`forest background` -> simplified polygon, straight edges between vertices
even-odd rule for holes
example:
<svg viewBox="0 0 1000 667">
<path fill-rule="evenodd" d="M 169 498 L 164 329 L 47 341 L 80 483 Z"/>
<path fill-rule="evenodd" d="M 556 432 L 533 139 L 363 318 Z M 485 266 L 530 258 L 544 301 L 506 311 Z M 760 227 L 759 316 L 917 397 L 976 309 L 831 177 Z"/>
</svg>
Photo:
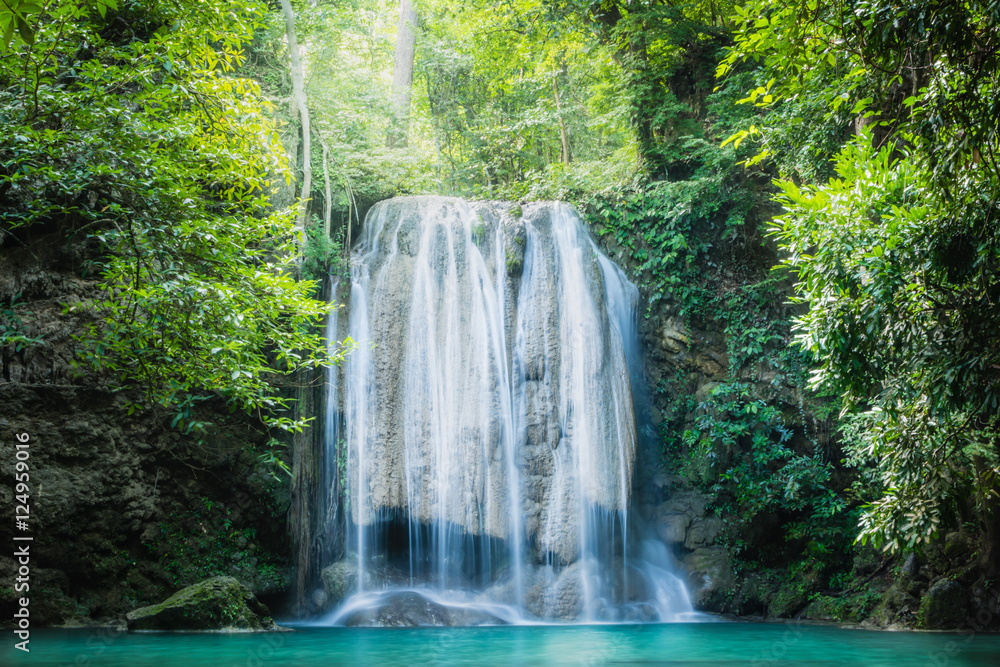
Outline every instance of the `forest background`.
<svg viewBox="0 0 1000 667">
<path fill-rule="evenodd" d="M 345 251 L 372 204 L 390 196 L 427 193 L 504 200 L 562 199 L 576 204 L 600 242 L 641 288 L 658 464 L 671 475 L 657 487 L 665 494 L 696 493 L 713 524 L 714 561 L 690 565 L 735 574 L 700 601 L 704 607 L 726 611 L 913 624 L 940 625 L 940 605 L 971 609 L 996 594 L 1000 572 L 999 308 L 998 163 L 1000 1 L 660 2 L 365 0 L 263 3 L 229 0 L 0 0 L 0 226 L 8 269 L 0 312 L 4 382 L 26 385 L 89 386 L 118 396 L 113 410 L 143 416 L 160 439 L 142 467 L 169 454 L 174 470 L 218 463 L 223 431 L 271 498 L 272 519 L 289 512 L 290 435 L 310 428 L 292 398 L 302 376 L 330 361 L 321 342 L 324 280 L 345 270 Z M 159 569 L 124 588 L 118 602 L 84 605 L 84 615 L 107 613 L 166 586 L 233 569 L 254 548 L 254 578 L 279 591 L 288 557 L 245 516 L 232 527 L 209 494 L 143 518 L 126 541 L 95 545 L 79 569 L 112 577 L 147 559 Z M 208 553 L 189 547 L 193 526 L 207 524 L 225 539 Z M 82 596 L 57 583 L 66 600 Z"/>
</svg>

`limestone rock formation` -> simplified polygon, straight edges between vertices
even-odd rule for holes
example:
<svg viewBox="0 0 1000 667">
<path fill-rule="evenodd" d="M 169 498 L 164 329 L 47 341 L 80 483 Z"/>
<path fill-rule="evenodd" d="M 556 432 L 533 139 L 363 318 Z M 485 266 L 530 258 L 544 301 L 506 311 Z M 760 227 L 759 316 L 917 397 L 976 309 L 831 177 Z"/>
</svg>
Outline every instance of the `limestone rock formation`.
<svg viewBox="0 0 1000 667">
<path fill-rule="evenodd" d="M 340 334 L 363 344 L 348 361 L 343 382 L 350 482 L 357 501 L 350 505 L 354 524 L 371 526 L 385 511 L 406 510 L 410 519 L 428 524 L 440 520 L 459 526 L 468 534 L 507 539 L 521 520 L 541 559 L 551 552 L 565 565 L 577 558 L 582 542 L 576 517 L 582 502 L 619 512 L 628 506 L 636 437 L 629 376 L 620 334 L 608 317 L 604 274 L 597 250 L 567 206 L 546 204 L 526 206 L 522 216 L 513 217 L 501 206 L 425 197 L 384 201 L 369 219 L 356 258 L 350 309 Z"/>
<path fill-rule="evenodd" d="M 690 553 L 683 562 L 688 579 L 688 588 L 696 605 L 701 605 L 714 594 L 724 591 L 734 583 L 734 576 L 731 556 L 726 548 L 718 546 L 700 548 Z"/>
</svg>

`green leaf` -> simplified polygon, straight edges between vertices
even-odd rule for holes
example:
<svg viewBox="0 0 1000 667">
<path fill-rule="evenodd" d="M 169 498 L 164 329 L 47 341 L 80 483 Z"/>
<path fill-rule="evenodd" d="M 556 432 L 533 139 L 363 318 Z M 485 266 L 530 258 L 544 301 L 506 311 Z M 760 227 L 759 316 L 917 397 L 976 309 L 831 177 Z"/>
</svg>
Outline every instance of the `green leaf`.
<svg viewBox="0 0 1000 667">
<path fill-rule="evenodd" d="M 15 21 L 17 25 L 18 32 L 21 38 L 27 45 L 34 45 L 35 34 L 33 30 L 23 18 L 19 15 L 15 15 Z"/>
</svg>

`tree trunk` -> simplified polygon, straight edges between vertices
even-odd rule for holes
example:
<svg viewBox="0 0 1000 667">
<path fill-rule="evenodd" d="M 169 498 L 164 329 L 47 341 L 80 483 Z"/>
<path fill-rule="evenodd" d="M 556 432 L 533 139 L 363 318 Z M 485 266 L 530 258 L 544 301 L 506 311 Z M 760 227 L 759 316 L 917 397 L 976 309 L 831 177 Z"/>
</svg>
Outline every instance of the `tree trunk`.
<svg viewBox="0 0 1000 667">
<path fill-rule="evenodd" d="M 310 195 L 312 182 L 311 159 L 311 137 L 308 108 L 304 86 L 304 76 L 295 29 L 295 15 L 289 0 L 280 0 L 286 27 L 286 35 L 290 57 L 290 71 L 292 82 L 292 111 L 293 117 L 298 116 L 300 120 L 302 141 L 303 159 L 302 167 L 303 175 L 298 214 L 297 219 L 297 226 L 300 232 L 304 233 L 308 202 Z"/>
<path fill-rule="evenodd" d="M 397 39 L 395 53 L 392 86 L 391 90 L 394 116 L 393 123 L 388 132 L 387 146 L 391 148 L 396 147 L 405 147 L 407 143 L 408 124 L 412 90 L 412 81 L 415 52 L 416 29 L 418 20 L 415 8 L 410 0 L 400 0 L 400 16 L 397 28 Z"/>
<path fill-rule="evenodd" d="M 320 141 L 323 152 L 322 158 L 323 162 L 324 190 L 325 197 L 324 216 L 324 233 L 327 239 L 330 237 L 332 218 L 332 201 L 331 186 L 328 162 L 329 151 L 328 146 L 324 140 L 320 137 Z"/>
<path fill-rule="evenodd" d="M 561 159 L 562 163 L 568 165 L 571 160 L 571 155 L 568 135 L 563 118 L 560 98 L 558 84 L 558 73 L 553 73 L 553 88 L 554 98 L 560 132 L 561 144 Z"/>
</svg>

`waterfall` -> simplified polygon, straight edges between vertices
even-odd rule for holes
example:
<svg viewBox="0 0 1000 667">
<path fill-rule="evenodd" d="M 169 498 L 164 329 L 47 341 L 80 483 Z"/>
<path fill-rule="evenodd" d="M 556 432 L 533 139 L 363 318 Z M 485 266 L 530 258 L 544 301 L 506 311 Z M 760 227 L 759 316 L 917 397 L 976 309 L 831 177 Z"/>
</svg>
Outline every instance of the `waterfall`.
<svg viewBox="0 0 1000 667">
<path fill-rule="evenodd" d="M 666 552 L 631 538 L 629 512 L 637 436 L 632 397 L 642 380 L 636 314 L 638 291 L 615 264 L 599 251 L 572 207 L 559 203 L 530 204 L 513 216 L 510 205 L 468 202 L 434 196 L 386 200 L 372 209 L 352 255 L 347 313 L 328 322 L 328 341 L 349 337 L 353 349 L 341 370 L 328 378 L 327 449 L 343 495 L 344 558 L 323 571 L 327 587 L 348 597 L 326 620 L 333 623 L 370 621 L 395 603 L 394 622 L 420 608 L 454 622 L 550 620 L 676 620 L 691 608 Z"/>
</svg>

